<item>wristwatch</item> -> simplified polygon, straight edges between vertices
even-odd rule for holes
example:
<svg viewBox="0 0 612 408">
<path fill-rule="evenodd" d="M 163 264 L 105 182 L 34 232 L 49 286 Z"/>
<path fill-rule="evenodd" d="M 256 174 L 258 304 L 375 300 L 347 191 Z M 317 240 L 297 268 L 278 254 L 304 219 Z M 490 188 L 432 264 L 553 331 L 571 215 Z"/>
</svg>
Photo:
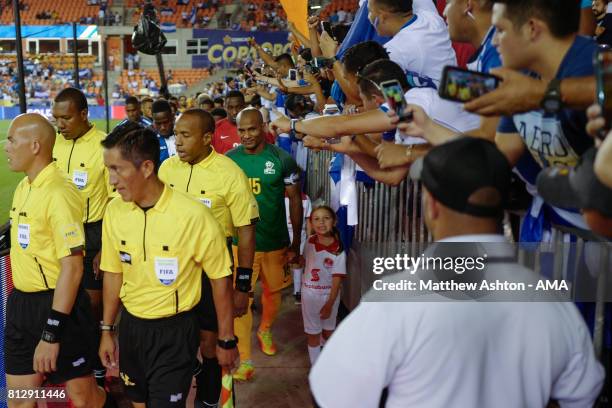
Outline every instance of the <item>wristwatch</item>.
<svg viewBox="0 0 612 408">
<path fill-rule="evenodd" d="M 220 348 L 224 349 L 229 350 L 236 348 L 238 343 L 238 337 L 234 335 L 234 339 L 225 340 L 221 339 L 217 339 L 217 344 Z"/>
<path fill-rule="evenodd" d="M 107 325 L 102 322 L 100 322 L 99 327 L 100 331 L 108 331 L 113 332 L 116 330 L 116 326 L 114 325 Z"/>
<path fill-rule="evenodd" d="M 561 81 L 555 78 L 549 83 L 545 94 L 541 102 L 541 106 L 544 111 L 549 114 L 553 114 L 558 113 L 561 109 L 563 105 L 561 94 Z"/>
<path fill-rule="evenodd" d="M 299 120 L 297 119 L 291 119 L 290 122 L 290 130 L 294 132 L 298 132 L 296 130 L 296 125 Z"/>
</svg>

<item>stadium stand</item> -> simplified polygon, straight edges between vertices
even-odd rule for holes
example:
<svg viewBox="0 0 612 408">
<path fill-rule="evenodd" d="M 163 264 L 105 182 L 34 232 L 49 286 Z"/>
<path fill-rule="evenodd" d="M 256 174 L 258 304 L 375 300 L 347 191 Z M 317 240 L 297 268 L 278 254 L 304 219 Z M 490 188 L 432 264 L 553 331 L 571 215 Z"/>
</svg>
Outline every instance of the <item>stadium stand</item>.
<svg viewBox="0 0 612 408">
<path fill-rule="evenodd" d="M 58 2 L 51 0 L 31 0 L 22 2 L 23 5 L 20 13 L 22 25 L 57 24 L 75 22 L 81 21 L 82 18 L 90 18 L 94 21 L 98 20 L 100 9 L 100 5 L 88 5 L 87 0 L 66 0 Z M 9 24 L 14 23 L 14 15 L 12 7 L 4 7 L 0 15 L 0 24 Z M 107 0 L 106 5 L 107 9 L 112 6 L 112 0 Z M 39 18 L 42 16 L 47 16 L 50 18 Z"/>
</svg>

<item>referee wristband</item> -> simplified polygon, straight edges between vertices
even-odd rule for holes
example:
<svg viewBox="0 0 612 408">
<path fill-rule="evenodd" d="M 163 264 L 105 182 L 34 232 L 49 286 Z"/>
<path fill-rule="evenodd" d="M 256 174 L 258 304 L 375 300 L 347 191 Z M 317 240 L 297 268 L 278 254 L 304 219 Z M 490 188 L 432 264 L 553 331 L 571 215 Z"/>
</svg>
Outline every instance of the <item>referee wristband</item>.
<svg viewBox="0 0 612 408">
<path fill-rule="evenodd" d="M 247 293 L 251 291 L 251 282 L 252 272 L 253 272 L 252 268 L 241 267 L 237 267 L 235 286 L 236 290 L 242 292 Z"/>
<path fill-rule="evenodd" d="M 41 339 L 46 342 L 51 343 L 57 343 L 61 340 L 61 336 L 66 322 L 70 315 L 51 309 L 45 324 L 42 335 Z"/>
</svg>

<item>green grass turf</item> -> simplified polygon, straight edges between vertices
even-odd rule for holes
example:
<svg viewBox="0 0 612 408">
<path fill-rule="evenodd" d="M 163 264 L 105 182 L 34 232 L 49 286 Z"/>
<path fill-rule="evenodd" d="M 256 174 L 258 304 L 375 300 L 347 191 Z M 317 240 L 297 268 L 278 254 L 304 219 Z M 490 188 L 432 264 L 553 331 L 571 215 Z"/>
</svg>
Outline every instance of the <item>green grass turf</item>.
<svg viewBox="0 0 612 408">
<path fill-rule="evenodd" d="M 5 223 L 8 219 L 9 213 L 9 208 L 11 204 L 14 190 L 19 181 L 24 177 L 24 173 L 16 173 L 12 172 L 8 169 L 6 156 L 4 149 L 6 143 L 7 131 L 11 120 L 0 120 L 0 225 Z M 92 120 L 98 129 L 105 131 L 106 129 L 106 124 L 105 120 Z M 115 120 L 111 120 L 110 127 L 113 128 L 119 121 Z"/>
</svg>

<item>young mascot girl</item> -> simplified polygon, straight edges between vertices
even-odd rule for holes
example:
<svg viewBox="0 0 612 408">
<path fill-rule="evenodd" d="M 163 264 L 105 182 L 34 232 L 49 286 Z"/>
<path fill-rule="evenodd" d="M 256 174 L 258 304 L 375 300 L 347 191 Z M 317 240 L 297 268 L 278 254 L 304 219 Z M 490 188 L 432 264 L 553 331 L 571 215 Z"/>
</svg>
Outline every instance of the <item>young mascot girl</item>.
<svg viewBox="0 0 612 408">
<path fill-rule="evenodd" d="M 302 312 L 305 332 L 308 337 L 308 348 L 311 365 L 315 362 L 321 350 L 321 346 L 332 334 L 336 326 L 336 319 L 340 300 L 339 296 L 341 281 L 346 275 L 346 257 L 336 229 L 336 216 L 333 210 L 325 205 L 312 210 L 310 217 L 313 235 L 309 237 L 304 250 L 305 269 L 302 284 Z"/>
</svg>

